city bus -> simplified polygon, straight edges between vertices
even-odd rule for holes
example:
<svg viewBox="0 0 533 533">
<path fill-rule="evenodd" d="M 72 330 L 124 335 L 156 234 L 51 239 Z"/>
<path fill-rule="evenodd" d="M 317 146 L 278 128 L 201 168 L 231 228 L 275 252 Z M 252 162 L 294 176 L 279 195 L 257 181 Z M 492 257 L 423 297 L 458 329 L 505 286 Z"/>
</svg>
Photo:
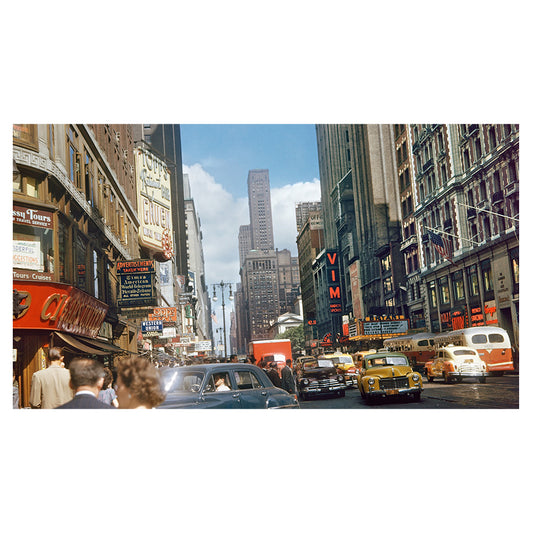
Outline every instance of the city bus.
<svg viewBox="0 0 533 533">
<path fill-rule="evenodd" d="M 436 334 L 428 332 L 419 333 L 404 335 L 383 340 L 384 348 L 389 351 L 398 351 L 407 356 L 414 370 L 420 371 L 424 369 L 425 363 L 434 357 L 435 353 L 434 339 Z"/>
<path fill-rule="evenodd" d="M 503 328 L 488 326 L 476 326 L 437 334 L 434 339 L 435 346 L 442 347 L 451 344 L 458 346 L 465 346 L 477 350 L 482 360 L 486 363 L 488 371 L 493 375 L 503 375 L 504 371 L 510 371 L 515 370 L 514 366 L 510 339 L 508 333 Z"/>
</svg>

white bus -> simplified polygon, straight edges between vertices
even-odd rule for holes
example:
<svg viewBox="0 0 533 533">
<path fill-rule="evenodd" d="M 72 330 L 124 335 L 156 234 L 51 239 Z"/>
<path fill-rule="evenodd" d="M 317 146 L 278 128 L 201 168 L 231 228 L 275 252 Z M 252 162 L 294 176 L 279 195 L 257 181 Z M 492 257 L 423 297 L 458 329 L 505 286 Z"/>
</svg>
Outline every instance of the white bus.
<svg viewBox="0 0 533 533">
<path fill-rule="evenodd" d="M 498 327 L 484 326 L 478 326 L 440 333 L 434 337 L 434 342 L 437 347 L 442 347 L 451 344 L 458 346 L 464 346 L 476 349 L 482 360 L 486 363 L 488 371 L 494 375 L 502 375 L 504 371 L 512 371 L 514 368 L 510 338 L 507 332 L 503 329 Z"/>
<path fill-rule="evenodd" d="M 414 370 L 423 369 L 426 362 L 432 359 L 435 354 L 435 348 L 434 343 L 435 333 L 425 332 L 399 336 L 384 340 L 384 348 L 390 351 L 397 351 L 402 353 L 407 356 Z"/>
</svg>

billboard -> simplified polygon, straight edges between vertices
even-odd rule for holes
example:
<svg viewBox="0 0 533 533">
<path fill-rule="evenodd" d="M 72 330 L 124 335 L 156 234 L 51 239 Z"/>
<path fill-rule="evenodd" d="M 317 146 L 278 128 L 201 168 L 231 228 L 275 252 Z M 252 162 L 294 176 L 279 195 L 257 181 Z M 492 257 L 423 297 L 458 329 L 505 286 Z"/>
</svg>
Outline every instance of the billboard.
<svg viewBox="0 0 533 533">
<path fill-rule="evenodd" d="M 139 232 L 139 239 L 142 245 L 158 254 L 158 259 L 164 261 L 169 259 L 173 256 L 171 199 L 170 182 L 170 172 L 165 162 L 143 147 L 138 147 L 135 151 L 136 174 L 137 184 L 137 202 L 140 221 Z"/>
</svg>

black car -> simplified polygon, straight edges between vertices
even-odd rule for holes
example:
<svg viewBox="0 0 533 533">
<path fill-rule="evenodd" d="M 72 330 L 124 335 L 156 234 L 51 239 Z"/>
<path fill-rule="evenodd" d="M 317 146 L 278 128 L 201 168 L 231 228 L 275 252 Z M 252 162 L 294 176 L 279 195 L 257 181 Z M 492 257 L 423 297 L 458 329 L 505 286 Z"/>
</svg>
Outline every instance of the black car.
<svg viewBox="0 0 533 533">
<path fill-rule="evenodd" d="M 274 386 L 264 371 L 255 365 L 240 363 L 215 363 L 162 369 L 161 373 L 163 385 L 166 395 L 165 401 L 157 407 L 161 409 L 188 408 L 259 409 L 297 408 L 299 404 L 296 396 Z"/>
<path fill-rule="evenodd" d="M 299 396 L 303 400 L 311 396 L 325 394 L 335 394 L 338 396 L 344 396 L 347 387 L 343 375 L 338 373 L 334 364 L 331 360 L 325 359 L 318 359 L 314 358 L 303 362 L 297 369 L 296 379 Z"/>
</svg>

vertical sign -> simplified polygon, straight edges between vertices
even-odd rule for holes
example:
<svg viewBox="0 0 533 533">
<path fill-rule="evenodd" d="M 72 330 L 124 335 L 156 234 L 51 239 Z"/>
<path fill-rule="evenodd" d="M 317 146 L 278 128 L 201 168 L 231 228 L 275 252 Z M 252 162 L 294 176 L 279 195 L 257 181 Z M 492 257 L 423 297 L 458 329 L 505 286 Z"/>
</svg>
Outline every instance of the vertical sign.
<svg viewBox="0 0 533 533">
<path fill-rule="evenodd" d="M 338 259 L 338 254 L 336 250 L 326 250 L 326 271 L 328 282 L 328 292 L 330 313 L 335 314 L 342 313 L 342 306 L 340 286 L 339 266 Z"/>
</svg>

